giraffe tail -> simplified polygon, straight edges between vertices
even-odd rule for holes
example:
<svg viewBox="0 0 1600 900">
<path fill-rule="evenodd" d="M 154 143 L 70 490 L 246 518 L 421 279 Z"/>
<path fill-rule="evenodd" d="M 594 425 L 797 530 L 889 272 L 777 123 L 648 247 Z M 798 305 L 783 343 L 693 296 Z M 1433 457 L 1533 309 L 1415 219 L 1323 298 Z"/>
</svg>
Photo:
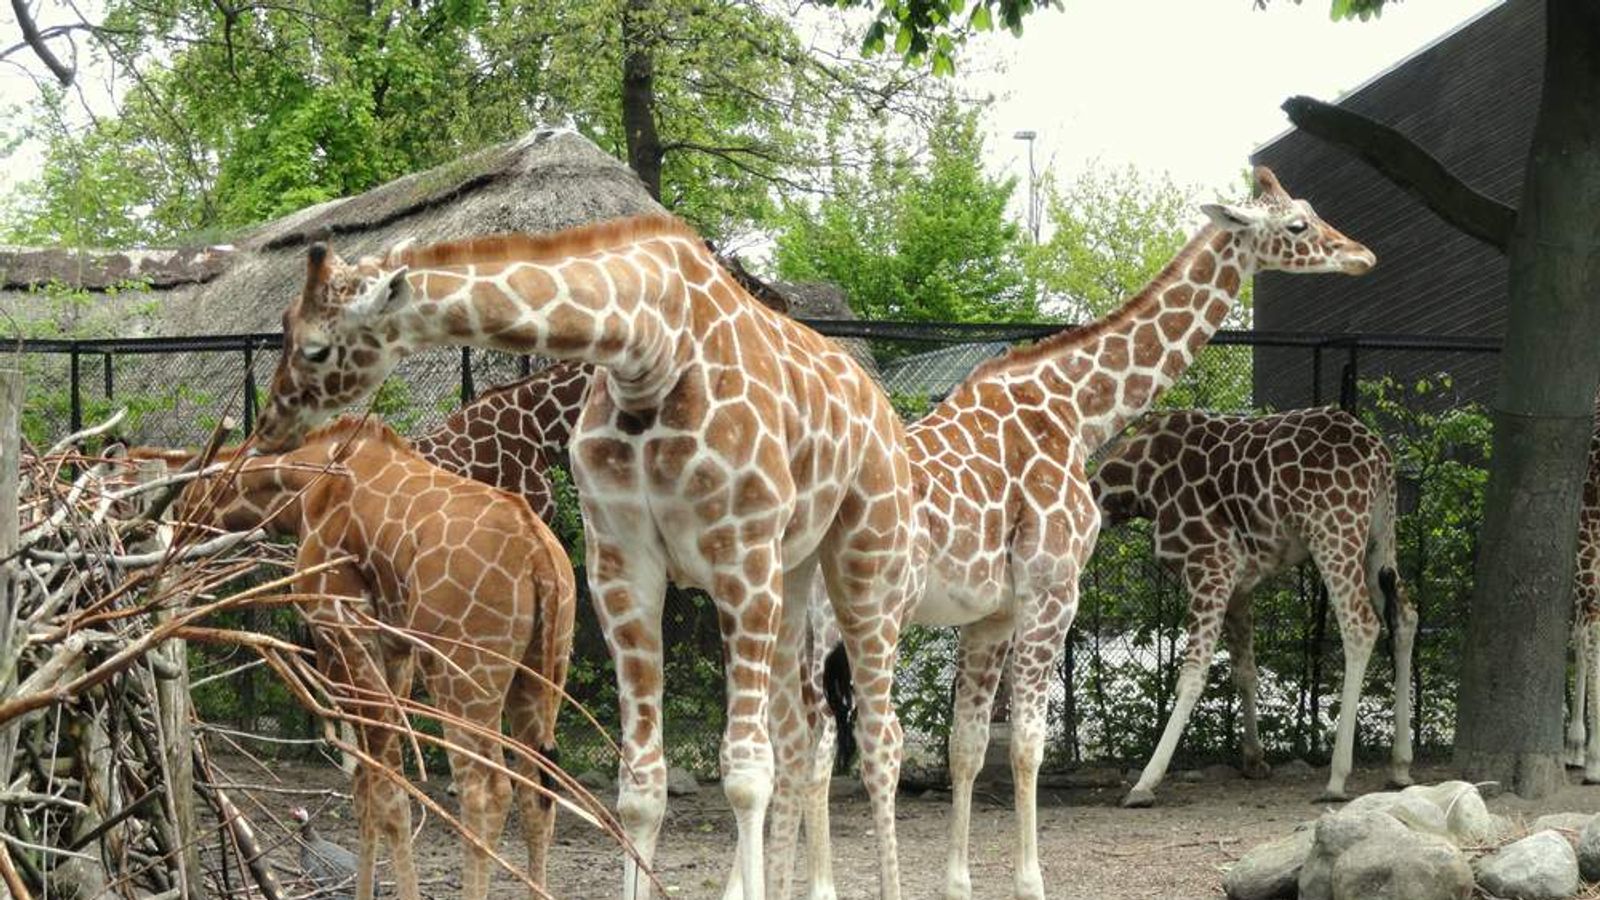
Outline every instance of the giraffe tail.
<svg viewBox="0 0 1600 900">
<path fill-rule="evenodd" d="M 852 676 L 848 656 L 844 644 L 840 641 L 827 655 L 824 662 L 823 685 L 827 705 L 834 716 L 837 728 L 837 766 L 842 769 L 847 768 L 856 751 L 856 741 L 853 728 L 855 716 Z"/>
<path fill-rule="evenodd" d="M 1368 543 L 1367 563 L 1370 595 L 1384 624 L 1385 644 L 1389 657 L 1394 658 L 1394 636 L 1398 627 L 1399 610 L 1403 601 L 1398 580 L 1395 531 L 1397 514 L 1397 490 L 1392 466 L 1387 466 L 1376 498 Z"/>
</svg>

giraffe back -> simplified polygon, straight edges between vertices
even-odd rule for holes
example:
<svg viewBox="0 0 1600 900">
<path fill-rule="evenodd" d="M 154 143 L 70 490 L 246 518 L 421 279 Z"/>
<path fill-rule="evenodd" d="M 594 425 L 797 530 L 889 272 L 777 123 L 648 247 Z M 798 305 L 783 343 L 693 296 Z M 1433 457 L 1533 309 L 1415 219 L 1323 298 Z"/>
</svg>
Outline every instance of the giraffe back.
<svg viewBox="0 0 1600 900">
<path fill-rule="evenodd" d="M 1153 521 L 1158 555 L 1174 562 L 1221 545 L 1229 547 L 1244 568 L 1243 588 L 1303 558 L 1310 540 L 1358 528 L 1363 554 L 1369 542 L 1390 540 L 1395 491 L 1392 457 L 1380 438 L 1351 414 L 1331 407 L 1260 416 L 1221 415 L 1195 411 L 1176 411 L 1149 416 L 1108 455 L 1091 478 L 1091 488 L 1109 522 L 1139 517 Z"/>
</svg>

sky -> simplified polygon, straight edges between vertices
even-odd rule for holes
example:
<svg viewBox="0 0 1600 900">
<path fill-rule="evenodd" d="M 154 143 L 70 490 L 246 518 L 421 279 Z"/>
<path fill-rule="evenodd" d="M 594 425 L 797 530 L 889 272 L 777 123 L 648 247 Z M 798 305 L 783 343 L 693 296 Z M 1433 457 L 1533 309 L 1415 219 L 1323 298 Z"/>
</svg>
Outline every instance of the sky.
<svg viewBox="0 0 1600 900">
<path fill-rule="evenodd" d="M 1035 166 L 1066 182 L 1092 164 L 1169 173 L 1177 183 L 1232 194 L 1251 151 L 1288 127 L 1278 104 L 1295 93 L 1329 100 L 1352 89 L 1496 3 L 1492 0 L 1406 0 L 1390 3 L 1379 21 L 1333 23 L 1328 17 L 1329 0 L 1272 0 L 1265 11 L 1254 10 L 1254 0 L 1065 0 L 1063 10 L 1046 10 L 1027 18 L 1021 39 L 1004 32 L 983 36 L 965 49 L 959 75 L 972 93 L 996 97 L 988 113 L 988 166 L 997 173 L 1019 175 L 1026 191 L 1027 147 L 1011 135 L 1024 129 L 1036 131 Z M 0 197 L 38 165 L 38 145 L 26 144 L 0 163 Z M 0 112 L 33 98 L 34 83 L 10 65 L 0 65 Z M 14 41 L 17 27 L 8 9 L 0 17 L 0 47 Z M 58 0 L 43 0 L 39 24 L 49 25 Z M 93 72 L 85 72 L 89 93 L 98 93 Z"/>
<path fill-rule="evenodd" d="M 989 116 L 990 167 L 1026 177 L 1026 145 L 1011 136 L 1020 129 L 1036 130 L 1036 163 L 1064 181 L 1093 163 L 1119 168 L 1131 164 L 1146 172 L 1168 171 L 1177 183 L 1232 192 L 1252 150 L 1289 127 L 1278 105 L 1295 93 L 1331 101 L 1497 3 L 1490 0 L 1407 0 L 1390 3 L 1377 21 L 1331 22 L 1328 0 L 1272 0 L 1265 11 L 1254 10 L 1252 0 L 1066 0 L 1063 11 L 1045 11 L 1028 18 L 1020 41 L 1005 33 L 985 37 L 979 53 L 1007 64 L 1004 73 L 978 75 L 977 83 L 998 98 Z"/>
</svg>

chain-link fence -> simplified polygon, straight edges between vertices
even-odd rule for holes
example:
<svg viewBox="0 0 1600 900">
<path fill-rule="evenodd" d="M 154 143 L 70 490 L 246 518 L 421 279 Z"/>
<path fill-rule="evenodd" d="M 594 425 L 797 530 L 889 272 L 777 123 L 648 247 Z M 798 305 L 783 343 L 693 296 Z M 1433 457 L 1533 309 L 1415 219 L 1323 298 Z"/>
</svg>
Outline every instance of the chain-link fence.
<svg viewBox="0 0 1600 900">
<path fill-rule="evenodd" d="M 1472 402 L 1498 358 L 1492 341 L 1223 331 L 1160 405 L 1235 412 L 1334 403 L 1359 412 L 1385 435 L 1402 466 L 1401 575 L 1421 613 L 1415 684 L 1419 747 L 1445 747 L 1451 742 L 1456 678 L 1487 454 L 1487 420 Z M 1050 764 L 1141 761 L 1153 747 L 1172 705 L 1188 601 L 1177 575 L 1154 561 L 1148 530 L 1137 524 L 1104 530 L 1083 582 L 1082 604 L 1050 706 Z M 123 436 L 141 443 L 171 446 L 199 445 L 222 415 L 234 415 L 248 432 L 278 356 L 278 334 L 192 338 L 26 342 L 18 347 L 29 383 L 24 432 L 38 446 L 127 407 Z M 1327 753 L 1342 669 L 1342 652 L 1319 576 L 1307 565 L 1280 575 L 1255 593 L 1256 653 L 1261 676 L 1261 735 L 1270 756 L 1320 757 Z M 1056 326 L 818 321 L 809 323 L 871 360 L 899 409 L 910 418 L 926 409 L 982 362 L 1013 344 L 1055 332 Z M 666 724 L 672 761 L 706 773 L 715 772 L 723 704 L 717 617 L 703 595 L 673 590 L 666 611 Z M 403 434 L 419 435 L 439 425 L 447 413 L 485 387 L 509 381 L 544 364 L 528 357 L 463 349 L 425 352 L 404 360 L 373 406 Z M 228 672 L 246 661 L 200 646 L 190 651 L 203 714 L 246 731 L 281 737 L 311 737 L 314 727 L 263 671 Z M 913 628 L 906 636 L 897 691 L 912 750 L 931 766 L 942 761 L 955 642 L 952 630 Z M 1180 748 L 1180 756 L 1196 762 L 1232 759 L 1238 739 L 1237 705 L 1222 652 Z M 615 686 L 602 639 L 584 601 L 568 690 L 611 728 L 616 723 Z M 1381 650 L 1374 657 L 1359 715 L 1358 745 L 1374 750 L 1389 746 L 1390 660 Z M 578 767 L 612 765 L 593 729 L 571 716 L 563 733 L 563 752 Z M 249 626 L 298 635 L 293 615 L 256 613 Z M 1378 375 L 1401 372 L 1404 384 Z"/>
</svg>

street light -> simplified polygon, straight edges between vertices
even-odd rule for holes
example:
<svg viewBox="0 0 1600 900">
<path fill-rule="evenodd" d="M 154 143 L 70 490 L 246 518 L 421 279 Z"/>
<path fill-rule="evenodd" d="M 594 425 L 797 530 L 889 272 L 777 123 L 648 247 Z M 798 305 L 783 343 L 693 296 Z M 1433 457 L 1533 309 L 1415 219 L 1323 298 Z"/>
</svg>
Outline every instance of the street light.
<svg viewBox="0 0 1600 900">
<path fill-rule="evenodd" d="M 1036 186 L 1036 174 L 1034 160 L 1034 144 L 1037 134 L 1034 130 L 1019 130 L 1014 133 L 1014 139 L 1026 141 L 1028 146 L 1028 190 L 1027 223 L 1033 243 L 1037 245 L 1039 241 L 1039 219 L 1038 200 Z"/>
</svg>

